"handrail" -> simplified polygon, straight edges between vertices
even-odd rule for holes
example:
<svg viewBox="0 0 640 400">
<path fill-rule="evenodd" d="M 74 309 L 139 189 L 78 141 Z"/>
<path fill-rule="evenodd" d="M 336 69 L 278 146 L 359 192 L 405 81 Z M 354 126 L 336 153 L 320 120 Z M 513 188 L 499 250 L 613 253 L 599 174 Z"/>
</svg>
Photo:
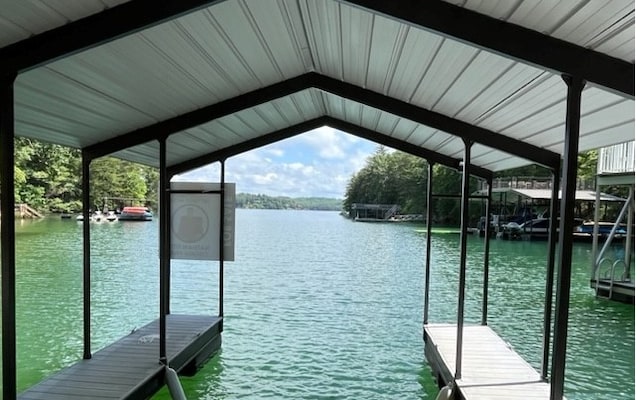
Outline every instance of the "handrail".
<svg viewBox="0 0 640 400">
<path fill-rule="evenodd" d="M 393 205 L 393 207 L 386 212 L 383 219 L 387 220 L 388 219 L 394 215 L 399 210 L 399 206 L 397 205 Z"/>
<path fill-rule="evenodd" d="M 635 142 L 631 141 L 612 146 L 601 148 L 599 152 L 597 174 L 604 174 L 635 172 Z"/>
<path fill-rule="evenodd" d="M 600 297 L 598 294 L 600 286 L 601 280 L 607 280 L 606 272 L 610 273 L 608 277 L 609 288 L 608 286 L 609 292 L 607 298 L 611 300 L 613 293 L 614 283 L 616 282 L 615 275 L 615 271 L 618 266 L 622 264 L 623 270 L 623 274 L 618 281 L 623 282 L 624 280 L 624 272 L 626 269 L 626 265 L 625 260 L 621 259 L 617 259 L 614 263 L 610 258 L 602 258 L 599 262 L 597 266 L 595 274 L 596 276 L 595 285 L 595 289 L 596 297 Z M 607 270 L 601 271 L 606 261 L 611 264 Z"/>
<path fill-rule="evenodd" d="M 596 259 L 598 263 L 601 258 L 603 257 L 605 252 L 608 248 L 612 242 L 614 237 L 615 237 L 615 233 L 618 229 L 621 223 L 623 215 L 626 213 L 632 201 L 633 196 L 629 196 L 619 214 L 609 234 L 609 235 Z M 593 235 L 598 235 L 599 232 L 596 232 L 594 228 Z M 627 231 L 627 235 L 631 235 L 631 232 Z M 628 229 L 632 227 L 627 227 Z"/>
<path fill-rule="evenodd" d="M 607 258 L 602 258 L 598 263 L 595 272 L 595 276 L 596 280 L 595 285 L 595 291 L 596 297 L 601 297 L 597 294 L 599 293 L 600 282 L 602 274 L 601 271 L 600 271 L 605 261 L 606 262 L 612 263 L 612 260 L 611 260 Z"/>
</svg>

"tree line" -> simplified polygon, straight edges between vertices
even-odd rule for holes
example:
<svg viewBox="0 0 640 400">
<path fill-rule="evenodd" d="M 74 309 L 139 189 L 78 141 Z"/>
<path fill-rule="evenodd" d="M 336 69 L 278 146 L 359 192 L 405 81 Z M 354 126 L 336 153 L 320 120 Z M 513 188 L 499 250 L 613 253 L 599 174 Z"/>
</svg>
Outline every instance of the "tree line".
<svg viewBox="0 0 640 400">
<path fill-rule="evenodd" d="M 366 165 L 359 171 L 353 174 L 347 186 L 343 202 L 337 199 L 273 197 L 264 195 L 237 194 L 237 206 L 241 208 L 303 209 L 331 210 L 350 209 L 352 203 L 399 204 L 404 214 L 420 214 L 425 212 L 427 165 L 426 160 L 398 151 L 389 151 L 381 145 L 367 160 Z M 82 187 L 81 154 L 80 150 L 19 137 L 15 141 L 15 163 L 14 167 L 16 203 L 25 203 L 41 212 L 76 213 L 82 210 Z M 153 209 L 157 209 L 159 171 L 155 168 L 110 157 L 102 157 L 91 162 L 90 201 L 92 208 L 102 209 L 105 205 L 110 209 L 130 205 L 147 205 Z M 460 190 L 460 172 L 435 164 L 433 171 L 433 192 L 437 194 L 458 194 Z M 435 201 L 434 210 L 435 220 L 442 223 L 457 223 L 459 216 L 459 200 L 442 198 Z M 580 153 L 578 174 L 581 179 L 592 180 L 596 173 L 597 151 Z M 533 165 L 501 172 L 495 176 L 549 176 L 548 170 L 540 166 Z M 471 215 L 482 215 L 481 202 L 472 202 Z M 471 189 L 478 187 L 478 181 L 472 178 Z"/>
<path fill-rule="evenodd" d="M 299 209 L 312 210 L 335 211 L 341 210 L 341 200 L 337 199 L 314 197 L 294 198 L 283 196 L 269 196 L 262 194 L 237 193 L 236 198 L 236 208 L 261 209 Z"/>
<path fill-rule="evenodd" d="M 82 208 L 82 163 L 80 150 L 20 137 L 15 139 L 15 161 L 14 170 L 16 203 L 25 203 L 41 212 L 50 213 L 71 213 L 80 212 Z M 130 205 L 146 205 L 156 209 L 159 174 L 156 168 L 146 166 L 110 157 L 103 157 L 90 162 L 90 201 L 93 208 L 102 209 L 105 205 L 110 209 Z"/>
<path fill-rule="evenodd" d="M 348 212 L 353 203 L 398 204 L 402 214 L 426 214 L 426 188 L 428 165 L 426 160 L 400 151 L 390 151 L 380 145 L 373 154 L 368 157 L 364 167 L 352 175 L 346 188 L 343 209 Z M 459 195 L 461 191 L 461 174 L 457 171 L 435 163 L 432 177 L 433 193 L 437 195 Z M 455 198 L 443 197 L 434 198 L 434 222 L 442 224 L 458 224 L 460 217 L 460 201 Z M 597 150 L 580 153 L 578 163 L 578 179 L 589 182 L 595 180 L 597 161 Z M 516 176 L 539 177 L 549 178 L 551 174 L 548 169 L 537 165 L 531 165 L 495 173 L 495 178 Z M 470 217 L 472 221 L 480 218 L 484 213 L 484 205 L 478 201 L 471 201 L 470 206 Z M 472 192 L 480 188 L 480 181 L 471 176 L 470 191 Z"/>
</svg>

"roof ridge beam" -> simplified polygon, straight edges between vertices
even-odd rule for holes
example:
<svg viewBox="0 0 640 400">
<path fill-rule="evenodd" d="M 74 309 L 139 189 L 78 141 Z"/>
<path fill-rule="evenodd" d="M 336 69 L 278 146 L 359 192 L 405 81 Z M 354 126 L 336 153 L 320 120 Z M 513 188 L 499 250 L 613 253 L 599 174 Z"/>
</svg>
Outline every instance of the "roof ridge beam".
<svg viewBox="0 0 640 400">
<path fill-rule="evenodd" d="M 127 2 L 31 37 L 4 47 L 0 49 L 0 69 L 7 71 L 24 72 L 59 59 L 97 46 L 140 31 L 181 16 L 213 5 L 226 0 L 132 0 Z"/>
<path fill-rule="evenodd" d="M 94 158 L 100 157 L 137 145 L 201 125 L 216 119 L 298 92 L 306 90 L 310 88 L 312 76 L 309 72 L 302 75 L 219 102 L 177 116 L 106 140 L 86 147 L 84 150 Z"/>
<path fill-rule="evenodd" d="M 451 135 L 499 150 L 550 168 L 557 168 L 560 164 L 560 155 L 549 150 L 471 124 L 400 100 L 392 97 L 342 81 L 316 73 L 311 73 L 313 78 L 311 84 L 316 88 L 353 101 L 358 102 L 389 113 L 442 131 Z"/>
<path fill-rule="evenodd" d="M 532 30 L 516 24 L 504 21 L 442 1 L 433 1 L 421 2 L 410 0 L 342 0 L 342 1 L 413 25 L 519 61 L 559 73 L 579 77 L 629 98 L 635 98 L 635 64 Z"/>
</svg>

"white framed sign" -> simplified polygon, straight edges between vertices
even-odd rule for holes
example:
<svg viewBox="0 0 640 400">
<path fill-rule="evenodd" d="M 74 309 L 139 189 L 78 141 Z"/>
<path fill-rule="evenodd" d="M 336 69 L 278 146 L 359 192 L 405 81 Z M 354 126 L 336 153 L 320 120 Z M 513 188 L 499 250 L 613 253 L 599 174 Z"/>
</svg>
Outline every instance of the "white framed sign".
<svg viewBox="0 0 640 400">
<path fill-rule="evenodd" d="M 220 183 L 196 182 L 171 182 L 171 190 L 179 193 L 171 193 L 170 205 L 171 211 L 170 229 L 171 259 L 212 260 L 220 260 L 220 229 L 221 217 L 220 202 L 221 196 L 219 192 L 221 187 Z M 235 233 L 235 183 L 225 183 L 224 187 L 223 242 L 223 255 L 225 261 L 234 261 Z"/>
</svg>

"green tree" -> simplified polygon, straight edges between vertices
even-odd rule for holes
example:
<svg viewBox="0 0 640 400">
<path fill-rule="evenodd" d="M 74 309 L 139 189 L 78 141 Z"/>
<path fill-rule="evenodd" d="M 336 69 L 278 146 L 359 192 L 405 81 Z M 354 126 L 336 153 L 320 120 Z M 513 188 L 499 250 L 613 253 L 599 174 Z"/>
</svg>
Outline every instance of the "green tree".
<svg viewBox="0 0 640 400">
<path fill-rule="evenodd" d="M 106 198 L 109 208 L 121 207 L 130 203 L 134 203 L 143 205 L 147 203 L 148 188 L 147 187 L 147 176 L 144 169 L 141 165 L 128 162 L 111 157 L 104 157 L 92 161 L 90 168 L 90 197 L 93 205 L 101 209 L 104 205 Z M 110 202 L 109 198 L 115 198 L 120 199 Z"/>
</svg>

